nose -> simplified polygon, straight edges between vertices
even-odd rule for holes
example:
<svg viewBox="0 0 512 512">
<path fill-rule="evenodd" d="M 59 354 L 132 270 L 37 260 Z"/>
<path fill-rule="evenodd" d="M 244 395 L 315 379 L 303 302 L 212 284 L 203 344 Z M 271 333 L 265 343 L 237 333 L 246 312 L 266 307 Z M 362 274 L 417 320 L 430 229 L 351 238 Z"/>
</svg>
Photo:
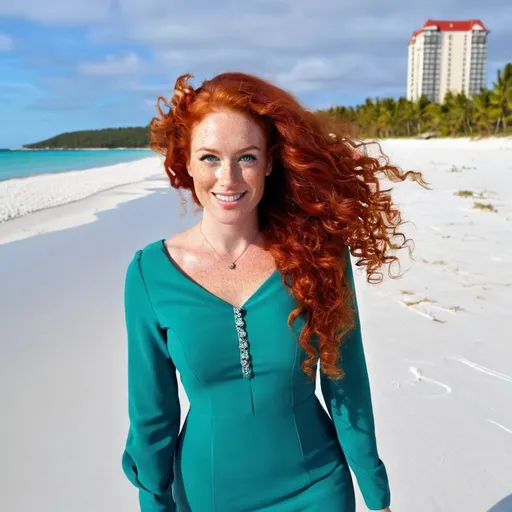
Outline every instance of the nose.
<svg viewBox="0 0 512 512">
<path fill-rule="evenodd" d="M 240 180 L 240 170 L 238 165 L 227 160 L 219 169 L 217 178 L 221 187 L 229 189 L 234 185 L 238 184 Z"/>
</svg>

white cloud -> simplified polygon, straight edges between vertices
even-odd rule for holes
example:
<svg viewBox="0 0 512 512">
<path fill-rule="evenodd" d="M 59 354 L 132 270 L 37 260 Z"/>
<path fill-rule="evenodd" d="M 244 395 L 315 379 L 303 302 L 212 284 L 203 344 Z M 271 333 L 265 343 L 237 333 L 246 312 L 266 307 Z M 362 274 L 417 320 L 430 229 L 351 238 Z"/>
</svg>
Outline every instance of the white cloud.
<svg viewBox="0 0 512 512">
<path fill-rule="evenodd" d="M 354 90 L 358 87 L 372 87 L 374 94 L 380 94 L 384 89 L 388 89 L 396 84 L 396 77 L 392 69 L 397 66 L 396 59 L 389 59 L 389 66 L 377 65 L 373 62 L 365 60 L 363 55 L 355 53 L 347 54 L 327 58 L 318 56 L 299 60 L 288 70 L 276 74 L 275 79 L 280 86 L 298 93 L 310 92 L 327 88 L 331 90 Z"/>
<path fill-rule="evenodd" d="M 33 84 L 29 82 L 11 81 L 0 81 L 0 91 L 6 93 L 13 94 L 30 92 L 37 91 L 37 87 Z"/>
<path fill-rule="evenodd" d="M 85 42 L 71 30 L 67 33 L 78 54 L 84 55 L 88 44 L 94 44 L 96 56 L 99 50 L 116 45 L 133 51 L 123 54 L 110 54 L 101 59 L 79 61 L 73 73 L 51 79 L 42 85 L 50 98 L 66 98 L 73 107 L 76 96 L 88 102 L 120 92 L 148 106 L 159 95 L 171 94 L 176 76 L 186 72 L 193 73 L 195 84 L 219 72 L 233 70 L 253 73 L 269 79 L 295 93 L 325 101 L 336 101 L 347 96 L 404 95 L 406 83 L 407 47 L 411 34 L 436 12 L 442 12 L 445 19 L 481 18 L 491 31 L 488 62 L 501 67 L 509 55 L 505 53 L 512 45 L 512 34 L 503 20 L 511 15 L 510 0 L 490 0 L 484 5 L 478 0 L 431 0 L 429 4 L 414 4 L 408 0 L 395 0 L 385 3 L 380 0 L 360 0 L 349 7 L 345 3 L 328 0 L 253 0 L 249 3 L 238 0 L 195 0 L 194 4 L 164 0 L 49 0 L 43 5 L 35 0 L 16 0 L 0 7 L 0 15 L 10 14 L 41 21 L 88 24 Z M 42 107 L 53 107 L 51 101 Z M 67 47 L 67 55 L 75 53 Z"/>
<path fill-rule="evenodd" d="M 48 0 L 44 1 L 38 0 L 6 0 L 0 2 L 0 17 L 16 17 L 45 23 L 72 24 L 84 24 L 95 22 L 103 21 L 107 19 L 114 3 L 114 0 Z"/>
<path fill-rule="evenodd" d="M 13 41 L 11 37 L 6 34 L 4 34 L 0 33 L 0 52 L 7 52 L 12 50 L 13 46 Z"/>
<path fill-rule="evenodd" d="M 65 111 L 86 110 L 87 106 L 79 102 L 66 99 L 58 98 L 44 98 L 33 103 L 30 107 L 31 109 L 35 110 L 51 112 L 61 112 Z"/>
<path fill-rule="evenodd" d="M 344 75 L 344 70 L 336 66 L 334 61 L 324 58 L 319 57 L 315 58 L 308 58 L 297 62 L 291 69 L 277 74 L 276 79 L 279 84 L 283 87 L 292 89 L 298 92 L 308 92 L 317 89 L 322 83 L 335 81 L 340 79 Z"/>
<path fill-rule="evenodd" d="M 171 78 L 188 71 L 201 79 L 221 71 L 236 70 L 251 72 L 287 85 L 293 93 L 320 91 L 325 89 L 373 95 L 376 90 L 401 90 L 405 95 L 407 55 L 407 45 L 413 31 L 418 29 L 435 12 L 443 12 L 443 18 L 459 19 L 480 17 L 493 32 L 494 19 L 498 24 L 499 10 L 507 10 L 508 0 L 489 0 L 497 8 L 492 10 L 475 0 L 453 0 L 447 4 L 446 0 L 433 0 L 427 5 L 415 5 L 409 0 L 396 0 L 385 4 L 379 0 L 360 0 L 351 6 L 330 0 L 254 0 L 249 3 L 232 0 L 196 0 L 193 5 L 183 2 L 169 7 L 169 0 L 118 0 L 116 23 L 102 23 L 92 28 L 88 35 L 95 44 L 109 43 L 136 44 L 149 49 L 153 57 L 147 71 L 157 74 L 164 72 Z M 491 37 L 512 40 L 511 36 L 491 32 Z"/>
<path fill-rule="evenodd" d="M 141 94 L 149 96 L 156 99 L 158 95 L 164 95 L 170 92 L 172 83 L 146 84 L 135 81 L 130 81 L 124 80 L 122 81 L 117 81 L 113 86 L 116 90 L 128 93 Z"/>
<path fill-rule="evenodd" d="M 87 61 L 79 63 L 77 70 L 79 74 L 91 76 L 112 76 L 131 75 L 139 73 L 143 67 L 143 62 L 137 54 L 132 52 L 121 56 L 107 55 L 102 61 Z"/>
</svg>

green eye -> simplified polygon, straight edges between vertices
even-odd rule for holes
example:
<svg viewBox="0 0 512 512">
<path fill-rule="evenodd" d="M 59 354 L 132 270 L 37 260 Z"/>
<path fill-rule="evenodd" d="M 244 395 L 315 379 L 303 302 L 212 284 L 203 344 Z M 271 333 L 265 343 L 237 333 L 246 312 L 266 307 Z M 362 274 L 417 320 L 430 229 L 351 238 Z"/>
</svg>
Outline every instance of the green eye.
<svg viewBox="0 0 512 512">
<path fill-rule="evenodd" d="M 218 158 L 211 154 L 205 154 L 207 155 L 203 155 L 200 159 L 202 161 L 209 161 L 207 162 L 215 161 L 210 159 L 214 159 Z"/>
<path fill-rule="evenodd" d="M 245 155 L 241 157 L 241 160 L 248 158 L 250 160 L 243 160 L 246 161 L 252 161 L 256 160 L 256 157 L 253 155 L 247 154 L 249 155 Z"/>
</svg>

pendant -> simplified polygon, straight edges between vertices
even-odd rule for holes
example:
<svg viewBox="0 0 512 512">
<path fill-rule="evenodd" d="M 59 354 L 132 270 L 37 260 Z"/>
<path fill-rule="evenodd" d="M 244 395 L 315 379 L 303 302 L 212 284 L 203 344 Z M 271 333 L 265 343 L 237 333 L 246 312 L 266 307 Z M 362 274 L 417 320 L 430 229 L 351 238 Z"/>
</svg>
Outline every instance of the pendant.
<svg viewBox="0 0 512 512">
<path fill-rule="evenodd" d="M 228 268 L 233 269 L 235 269 L 236 266 L 235 263 L 230 263 L 228 266 Z"/>
</svg>

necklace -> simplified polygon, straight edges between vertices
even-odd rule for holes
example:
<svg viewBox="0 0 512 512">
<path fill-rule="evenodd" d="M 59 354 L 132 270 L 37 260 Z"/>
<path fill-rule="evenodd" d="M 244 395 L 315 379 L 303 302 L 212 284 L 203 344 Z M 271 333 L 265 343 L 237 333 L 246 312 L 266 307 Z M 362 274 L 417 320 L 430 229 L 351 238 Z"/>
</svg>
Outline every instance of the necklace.
<svg viewBox="0 0 512 512">
<path fill-rule="evenodd" d="M 199 228 L 201 234 L 205 240 L 220 258 L 226 261 L 225 259 L 215 248 L 209 241 L 204 234 L 202 230 L 202 223 L 201 221 Z M 235 260 L 228 262 L 228 268 L 231 269 L 235 269 L 236 267 L 236 262 L 245 252 L 252 242 L 250 242 L 242 252 Z"/>
</svg>

